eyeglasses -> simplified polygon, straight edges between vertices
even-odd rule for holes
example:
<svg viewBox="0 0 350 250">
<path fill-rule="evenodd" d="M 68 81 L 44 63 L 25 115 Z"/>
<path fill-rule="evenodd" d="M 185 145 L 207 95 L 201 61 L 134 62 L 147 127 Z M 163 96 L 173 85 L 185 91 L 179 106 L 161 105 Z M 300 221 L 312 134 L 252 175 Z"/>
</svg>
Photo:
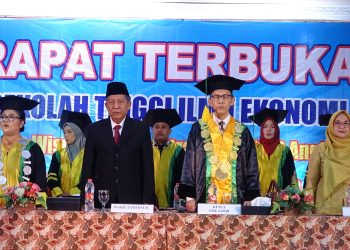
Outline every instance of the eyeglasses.
<svg viewBox="0 0 350 250">
<path fill-rule="evenodd" d="M 20 117 L 11 115 L 9 116 L 1 115 L 0 118 L 0 122 L 7 121 L 12 122 L 16 119 L 20 119 Z"/>
<path fill-rule="evenodd" d="M 334 126 L 341 127 L 339 126 L 349 127 L 350 123 L 350 122 L 345 122 L 335 121 L 334 124 Z"/>
<path fill-rule="evenodd" d="M 221 100 L 219 99 L 221 98 L 225 101 L 230 100 L 232 97 L 232 95 L 226 94 L 222 95 L 212 95 L 211 98 L 212 99 L 215 101 Z"/>
</svg>

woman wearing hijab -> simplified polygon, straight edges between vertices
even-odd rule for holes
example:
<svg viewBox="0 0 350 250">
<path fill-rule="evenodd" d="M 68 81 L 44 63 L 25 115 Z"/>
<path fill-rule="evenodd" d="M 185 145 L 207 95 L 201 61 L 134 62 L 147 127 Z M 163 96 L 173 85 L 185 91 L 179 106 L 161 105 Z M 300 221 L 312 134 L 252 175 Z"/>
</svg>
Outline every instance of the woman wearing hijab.
<svg viewBox="0 0 350 250">
<path fill-rule="evenodd" d="M 277 110 L 265 108 L 254 115 L 249 117 L 253 122 L 260 126 L 260 139 L 258 143 L 256 143 L 257 154 L 259 171 L 259 179 L 261 196 L 265 196 L 272 180 L 275 180 L 280 190 L 291 184 L 292 177 L 295 173 L 295 168 L 293 156 L 288 146 L 286 146 L 280 143 L 280 130 L 278 124 L 284 120 L 288 111 L 284 110 Z"/>
<path fill-rule="evenodd" d="M 85 141 L 86 139 L 84 133 L 87 127 L 91 122 L 89 115 L 85 113 L 73 112 L 65 110 L 62 113 L 61 120 L 59 125 L 64 132 L 64 136 L 67 146 L 63 149 L 57 151 L 53 154 L 48 175 L 47 184 L 53 197 L 64 196 L 80 196 L 80 191 L 79 186 L 81 174 L 84 151 Z"/>
<path fill-rule="evenodd" d="M 22 136 L 20 132 L 24 132 L 24 126 L 26 122 L 26 118 L 24 110 L 31 110 L 40 103 L 29 99 L 11 95 L 0 98 L 0 107 L 1 111 L 0 116 L 0 125 L 2 132 L 0 144 L 0 195 L 4 194 L 3 187 L 8 186 L 15 186 L 24 181 L 28 181 L 38 184 L 41 190 L 46 191 L 46 174 L 45 159 L 42 150 L 38 144 Z M 5 203 L 4 199 L 0 199 L 0 206 L 4 205 Z"/>
<path fill-rule="evenodd" d="M 309 168 L 306 181 L 306 189 L 312 191 L 315 198 L 316 212 L 321 214 L 338 215 L 342 215 L 342 209 L 343 201 L 345 198 L 345 192 L 346 186 L 350 184 L 350 162 L 349 158 L 350 152 L 350 117 L 348 112 L 344 110 L 340 110 L 332 115 L 326 130 L 326 141 L 321 143 L 314 148 L 309 160 Z"/>
<path fill-rule="evenodd" d="M 324 114 L 319 116 L 319 121 L 318 119 L 319 126 L 322 126 L 327 127 L 329 122 L 332 115 L 333 114 Z M 304 189 L 306 186 L 306 176 L 309 168 L 308 164 L 305 171 L 305 176 L 303 186 Z"/>
</svg>

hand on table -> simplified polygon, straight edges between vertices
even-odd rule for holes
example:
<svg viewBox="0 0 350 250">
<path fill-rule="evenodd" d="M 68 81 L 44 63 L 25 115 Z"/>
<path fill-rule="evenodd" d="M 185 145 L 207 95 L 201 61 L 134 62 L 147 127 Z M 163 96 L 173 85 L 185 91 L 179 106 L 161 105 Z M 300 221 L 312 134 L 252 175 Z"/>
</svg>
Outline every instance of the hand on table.
<svg viewBox="0 0 350 250">
<path fill-rule="evenodd" d="M 251 201 L 244 201 L 243 206 L 251 206 Z"/>
<path fill-rule="evenodd" d="M 186 204 L 186 210 L 189 212 L 195 212 L 196 210 L 196 200 L 192 198 L 193 199 L 187 199 Z"/>
</svg>

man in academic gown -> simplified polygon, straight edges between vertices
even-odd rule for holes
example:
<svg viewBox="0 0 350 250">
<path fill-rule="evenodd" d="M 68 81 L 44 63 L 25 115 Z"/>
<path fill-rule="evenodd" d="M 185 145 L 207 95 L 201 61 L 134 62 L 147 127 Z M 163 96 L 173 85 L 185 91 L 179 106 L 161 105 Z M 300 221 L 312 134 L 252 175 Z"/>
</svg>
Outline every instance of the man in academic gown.
<svg viewBox="0 0 350 250">
<path fill-rule="evenodd" d="M 229 110 L 234 104 L 234 97 L 231 91 L 240 89 L 244 82 L 229 76 L 218 75 L 214 75 L 197 84 L 196 87 L 204 93 L 210 96 L 208 102 L 214 111 L 211 115 L 205 108 L 202 118 L 193 124 L 188 137 L 179 193 L 182 198 L 187 198 L 186 207 L 188 211 L 195 211 L 197 203 L 246 203 L 259 195 L 259 189 L 258 166 L 254 141 L 248 128 L 243 124 L 236 120 L 229 114 Z"/>
<path fill-rule="evenodd" d="M 83 162 L 82 177 L 81 183 L 84 185 L 90 177 L 95 185 L 95 206 L 101 207 L 97 194 L 97 190 L 110 190 L 110 196 L 107 208 L 112 203 L 155 204 L 154 181 L 154 173 L 152 153 L 152 146 L 149 128 L 142 122 L 131 118 L 127 116 L 131 103 L 129 93 L 125 84 L 121 82 L 112 82 L 107 85 L 105 108 L 108 110 L 109 117 L 91 124 L 88 129 Z M 81 201 L 84 202 L 84 186 L 81 189 Z"/>
<path fill-rule="evenodd" d="M 153 155 L 155 175 L 155 189 L 159 207 L 164 208 L 171 207 L 173 206 L 174 190 L 175 185 L 180 182 L 183 161 L 185 152 L 181 146 L 169 140 L 169 137 L 172 131 L 171 129 L 181 123 L 182 121 L 175 109 L 156 109 L 152 110 L 149 110 L 143 120 L 145 122 L 152 127 L 153 141 Z"/>
</svg>

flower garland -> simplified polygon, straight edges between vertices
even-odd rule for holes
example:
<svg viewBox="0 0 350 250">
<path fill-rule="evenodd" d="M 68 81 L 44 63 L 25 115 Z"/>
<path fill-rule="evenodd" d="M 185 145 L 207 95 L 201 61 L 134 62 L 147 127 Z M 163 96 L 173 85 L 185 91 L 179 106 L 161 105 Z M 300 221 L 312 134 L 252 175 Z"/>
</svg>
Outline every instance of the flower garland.
<svg viewBox="0 0 350 250">
<path fill-rule="evenodd" d="M 233 203 L 237 203 L 236 175 L 236 163 L 238 156 L 238 150 L 241 145 L 242 141 L 241 139 L 245 126 L 241 123 L 234 121 L 234 131 L 232 141 L 232 146 L 228 155 L 227 160 L 222 160 L 220 161 L 218 156 L 214 154 L 213 150 L 214 150 L 212 139 L 209 129 L 208 123 L 203 119 L 198 120 L 201 130 L 201 136 L 203 139 L 204 145 L 204 149 L 206 153 L 206 157 L 207 161 L 206 165 L 207 169 L 206 174 L 206 189 L 208 193 L 208 191 L 213 189 L 211 183 L 211 169 L 214 168 L 216 169 L 216 173 L 215 177 L 218 179 L 225 179 L 228 173 L 231 169 L 232 175 L 232 194 L 229 200 Z M 211 199 L 209 194 L 207 193 L 207 200 Z"/>
<path fill-rule="evenodd" d="M 20 169 L 20 174 L 21 178 L 27 181 L 29 181 L 29 177 L 27 177 L 31 174 L 32 170 L 30 165 L 32 161 L 28 161 L 31 156 L 31 152 L 30 154 L 29 149 L 32 145 L 31 141 L 24 137 L 20 137 L 22 138 L 18 141 L 21 146 L 21 150 Z M 4 185 L 8 182 L 3 172 L 3 163 L 2 150 L 1 150 L 0 151 L 0 185 Z M 0 142 L 0 149 L 1 149 L 1 143 L 1 139 Z M 18 181 L 21 182 L 21 180 Z"/>
</svg>

